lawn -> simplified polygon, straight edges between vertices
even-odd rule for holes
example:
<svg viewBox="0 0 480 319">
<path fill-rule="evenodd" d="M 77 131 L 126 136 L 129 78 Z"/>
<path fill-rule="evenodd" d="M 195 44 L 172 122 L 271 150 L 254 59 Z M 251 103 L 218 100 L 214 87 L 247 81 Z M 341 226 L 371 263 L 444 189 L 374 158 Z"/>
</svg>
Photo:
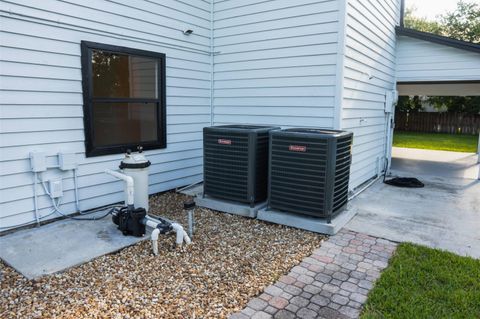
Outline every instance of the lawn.
<svg viewBox="0 0 480 319">
<path fill-rule="evenodd" d="M 412 148 L 423 149 L 440 150 L 462 152 L 469 152 L 474 153 L 477 151 L 478 135 L 471 135 L 432 133 L 402 132 L 395 132 L 393 142 L 393 146 L 398 147 Z"/>
<path fill-rule="evenodd" d="M 410 319 L 417 318 L 480 318 L 480 260 L 459 256 L 451 253 L 410 244 L 400 244 L 387 269 L 382 273 L 381 277 L 370 294 L 361 317 L 363 319 L 392 318 L 406 318 Z"/>
</svg>

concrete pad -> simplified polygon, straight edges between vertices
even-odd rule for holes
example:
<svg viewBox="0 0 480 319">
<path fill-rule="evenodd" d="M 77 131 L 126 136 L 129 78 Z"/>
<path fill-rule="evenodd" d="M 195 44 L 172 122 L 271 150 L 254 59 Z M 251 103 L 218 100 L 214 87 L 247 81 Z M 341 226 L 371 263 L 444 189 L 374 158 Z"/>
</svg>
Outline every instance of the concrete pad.
<svg viewBox="0 0 480 319">
<path fill-rule="evenodd" d="M 437 176 L 433 177 L 412 173 L 407 176 L 417 176 L 426 186 L 418 189 L 400 188 L 387 185 L 379 181 L 350 202 L 358 208 L 358 214 L 346 225 L 347 229 L 398 242 L 410 242 L 450 251 L 462 255 L 480 258 L 480 181 L 468 179 L 459 179 Z"/>
<path fill-rule="evenodd" d="M 197 195 L 194 199 L 197 206 L 207 208 L 214 210 L 223 212 L 242 216 L 252 218 L 256 218 L 259 210 L 267 206 L 266 202 L 257 203 L 254 207 L 250 207 L 250 205 L 242 203 L 227 201 L 201 195 Z"/>
<path fill-rule="evenodd" d="M 201 196 L 203 193 L 203 183 L 199 183 L 201 184 L 196 184 L 182 189 L 178 191 L 179 193 L 194 197 Z"/>
<path fill-rule="evenodd" d="M 357 212 L 357 209 L 349 204 L 347 204 L 347 207 L 340 213 L 332 219 L 331 223 L 328 223 L 326 219 L 310 216 L 285 212 L 272 210 L 266 208 L 258 211 L 257 219 L 278 224 L 292 227 L 329 235 L 334 235 L 350 221 L 354 217 Z"/>
<path fill-rule="evenodd" d="M 140 238 L 123 235 L 112 221 L 110 216 L 96 221 L 80 221 L 68 219 L 51 223 L 38 228 L 26 229 L 0 237 L 0 258 L 7 264 L 15 269 L 27 278 L 31 279 L 61 271 L 87 262 L 97 257 L 123 249 L 149 237 L 145 236 Z M 99 216 L 105 213 L 101 212 Z"/>
<path fill-rule="evenodd" d="M 423 176 L 429 176 L 459 178 L 477 179 L 479 175 L 478 155 L 474 153 L 467 153 L 430 150 L 393 147 L 392 153 L 392 172 L 394 175 Z"/>
</svg>

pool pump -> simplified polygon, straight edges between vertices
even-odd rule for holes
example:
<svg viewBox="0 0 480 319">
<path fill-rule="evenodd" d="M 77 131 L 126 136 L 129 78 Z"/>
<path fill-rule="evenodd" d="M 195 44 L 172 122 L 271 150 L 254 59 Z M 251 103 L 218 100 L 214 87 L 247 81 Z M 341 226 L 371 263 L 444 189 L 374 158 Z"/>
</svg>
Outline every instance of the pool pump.
<svg viewBox="0 0 480 319">
<path fill-rule="evenodd" d="M 160 234 L 166 234 L 172 232 L 176 232 L 176 243 L 178 247 L 184 243 L 191 244 L 191 239 L 180 224 L 161 217 L 153 217 L 148 215 L 148 170 L 150 163 L 143 154 L 140 146 L 137 153 L 127 152 L 120 165 L 121 171 L 105 170 L 106 173 L 116 178 L 124 181 L 125 187 L 125 206 L 112 212 L 112 219 L 122 233 L 127 236 L 132 236 L 141 237 L 145 235 L 147 226 L 152 229 L 151 238 L 154 255 L 158 255 L 158 238 Z"/>
</svg>

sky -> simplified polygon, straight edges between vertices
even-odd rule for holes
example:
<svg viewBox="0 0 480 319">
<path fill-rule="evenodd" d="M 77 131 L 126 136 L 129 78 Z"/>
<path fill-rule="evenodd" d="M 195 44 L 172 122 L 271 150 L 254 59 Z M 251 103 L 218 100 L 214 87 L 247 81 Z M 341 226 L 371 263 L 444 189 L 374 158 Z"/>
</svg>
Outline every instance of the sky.
<svg viewBox="0 0 480 319">
<path fill-rule="evenodd" d="M 417 7 L 417 11 L 416 11 L 415 15 L 420 17 L 424 17 L 430 20 L 435 20 L 436 15 L 443 14 L 449 11 L 454 11 L 458 0 L 405 0 L 405 6 L 408 8 L 413 5 Z M 473 0 L 474 1 L 480 3 L 480 0 Z M 471 2 L 472 0 L 467 0 L 467 2 Z"/>
</svg>

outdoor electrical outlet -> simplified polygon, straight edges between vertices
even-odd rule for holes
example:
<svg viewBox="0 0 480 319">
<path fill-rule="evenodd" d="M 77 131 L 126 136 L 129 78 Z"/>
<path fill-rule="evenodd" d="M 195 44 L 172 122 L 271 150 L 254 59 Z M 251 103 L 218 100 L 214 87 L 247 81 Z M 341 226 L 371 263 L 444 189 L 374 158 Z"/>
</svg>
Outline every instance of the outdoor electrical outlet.
<svg viewBox="0 0 480 319">
<path fill-rule="evenodd" d="M 58 198 L 63 196 L 63 192 L 62 181 L 61 179 L 56 179 L 54 180 L 50 180 L 49 183 L 49 188 L 50 196 L 53 198 Z"/>
</svg>

